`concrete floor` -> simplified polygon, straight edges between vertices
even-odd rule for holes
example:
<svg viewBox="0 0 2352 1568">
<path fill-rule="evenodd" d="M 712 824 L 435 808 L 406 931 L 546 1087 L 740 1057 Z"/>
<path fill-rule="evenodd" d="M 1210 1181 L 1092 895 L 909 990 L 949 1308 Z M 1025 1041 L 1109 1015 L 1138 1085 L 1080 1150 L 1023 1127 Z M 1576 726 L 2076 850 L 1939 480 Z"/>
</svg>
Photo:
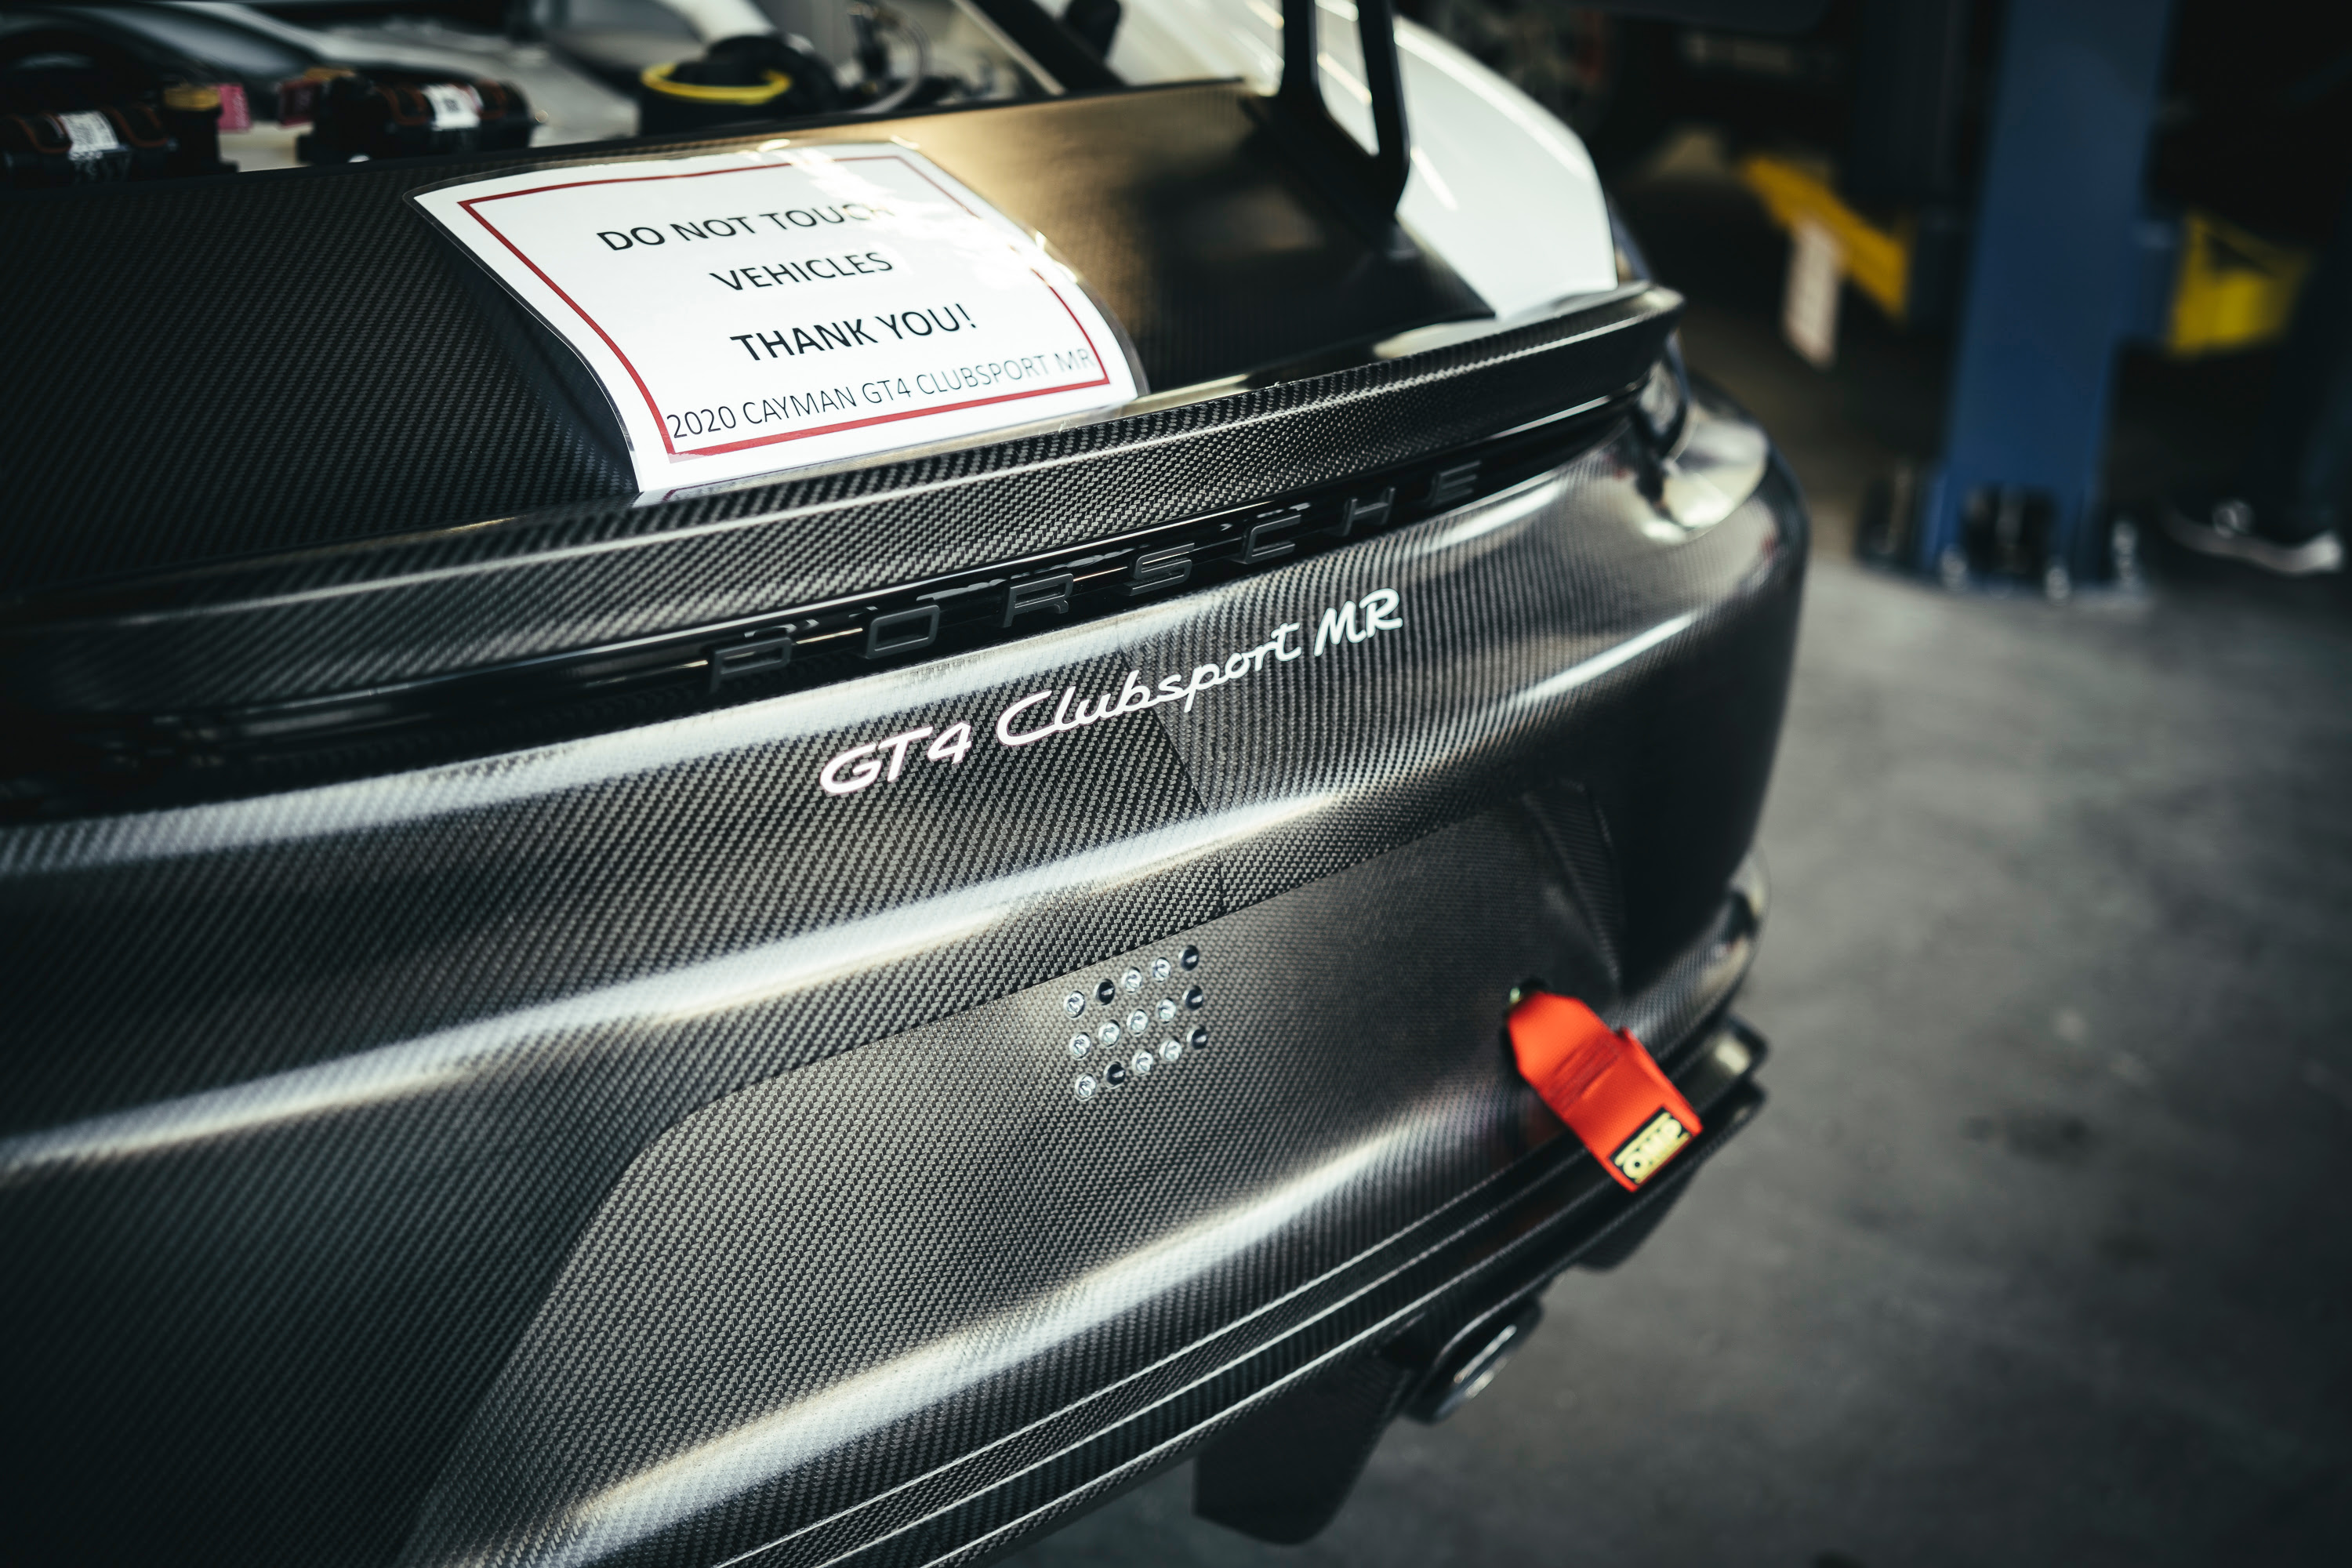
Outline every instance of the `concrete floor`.
<svg viewBox="0 0 2352 1568">
<path fill-rule="evenodd" d="M 2352 595 L 2342 583 L 2283 584 L 2156 549 L 2152 593 L 2137 602 L 1965 599 L 1853 566 L 1848 552 L 1862 489 L 1895 457 L 1933 452 L 1936 354 L 1873 325 L 1850 295 L 1845 361 L 1823 378 L 1777 344 L 1778 241 L 1715 184 L 1653 181 L 1627 200 L 1664 275 L 1692 289 L 1691 357 L 1766 418 L 1809 489 L 1822 522 L 1792 705 L 1763 836 L 1776 900 L 1743 1011 L 1776 1042 L 1767 1115 L 1713 1164 L 1650 1246 L 1614 1275 L 1571 1274 L 1549 1293 L 1548 1322 L 1496 1384 L 1447 1426 L 1392 1428 L 1339 1521 L 1305 1548 L 1270 1549 L 1189 1517 L 1190 1469 L 1167 1476 L 1021 1554 L 1021 1564 L 1782 1564 L 1799 1568 L 1990 1563 L 2137 1564 L 2352 1562 Z M 2135 360 L 2121 388 L 2112 489 L 2126 501 L 2228 450 L 2258 400 L 2260 363 L 2185 371 Z"/>
</svg>

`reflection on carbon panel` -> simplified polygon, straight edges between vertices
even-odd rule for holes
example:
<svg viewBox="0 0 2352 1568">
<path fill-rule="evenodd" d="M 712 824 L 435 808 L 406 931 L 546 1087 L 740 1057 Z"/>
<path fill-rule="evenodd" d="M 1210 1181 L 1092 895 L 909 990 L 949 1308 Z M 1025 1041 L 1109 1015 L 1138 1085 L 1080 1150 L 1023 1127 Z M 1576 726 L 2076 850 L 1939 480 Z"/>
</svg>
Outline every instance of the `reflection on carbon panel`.
<svg viewBox="0 0 2352 1568">
<path fill-rule="evenodd" d="M 865 1046 L 1138 951 L 1561 778 L 1587 786 L 1622 861 L 1629 985 L 1698 931 L 1750 834 L 1781 700 L 1802 560 L 1802 516 L 1782 479 L 1716 528 L 1686 537 L 1646 510 L 1620 447 L 1571 468 L 1575 479 L 1118 618 L 702 716 L 487 760 L 244 801 L 0 830 L 0 947 L 15 962 L 0 1062 L 0 1249 L 30 1265 L 0 1271 L 0 1358 L 18 1420 L 44 1441 L 11 1479 L 59 1496 L 100 1469 L 143 1478 L 107 1518 L 71 1521 L 81 1555 L 203 1554 L 235 1541 L 257 1562 L 385 1562 L 597 1209 L 635 1157 L 698 1109 L 793 1070 L 867 1071 Z M 1403 914 L 1368 899 L 1246 955 L 1302 996 L 1379 966 Z M 1081 1229 L 1175 1223 L 1125 1187 L 1085 1187 L 1073 1167 L 1071 1223 Z M 1398 626 L 1313 655 L 1321 613 L 1386 588 Z M 1314 1108 L 1419 1092 L 1393 1074 L 1318 1085 Z M 1180 1100 L 1189 1059 L 1089 1110 Z M 1007 732 L 1065 716 L 1069 728 L 1011 747 L 997 722 L 1038 692 Z M 1126 711 L 1129 674 L 1192 696 Z M 959 721 L 974 731 L 961 762 L 929 755 Z M 1109 696 L 1112 716 L 1077 725 L 1078 699 Z M 445 1499 L 446 1529 L 490 1528 Z"/>
<path fill-rule="evenodd" d="M 7 1382 L 19 1410 L 42 1412 L 58 1481 L 110 1468 L 142 1476 L 141 1495 L 99 1531 L 141 1528 L 122 1549 L 201 1554 L 205 1534 L 287 1543 L 282 1562 L 388 1561 L 446 1448 L 539 1300 L 580 1226 L 633 1155 L 668 1124 L 730 1088 L 1055 973 L 1078 954 L 1121 948 L 1223 908 L 1204 828 L 1163 739 L 1149 726 L 1098 730 L 1046 757 L 978 752 L 961 766 L 918 763 L 894 788 L 844 800 L 819 792 L 815 773 L 870 707 L 848 698 L 748 721 L 743 711 L 509 763 L 109 824 L 100 834 L 9 835 L 4 948 L 19 977 L 0 1100 L 0 1251 L 43 1266 L 0 1270 Z M 971 666 L 907 690 L 895 727 L 918 728 L 962 683 L 1010 699 Z M 1078 657 L 1072 673 L 1116 679 L 1110 658 Z"/>
<path fill-rule="evenodd" d="M 1562 721 L 1714 642 L 1746 616 L 1743 589 L 1766 585 L 1753 568 L 1774 551 L 1783 524 L 1760 500 L 1736 511 L 1702 542 L 1661 543 L 1655 516 L 1630 479 L 1623 447 L 1610 446 L 1542 479 L 1444 520 L 1235 587 L 1206 613 L 1144 617 L 1134 647 L 1146 670 L 1190 668 L 1291 622 L 1307 657 L 1254 685 L 1247 700 L 1157 709 L 1212 811 L 1312 804 L 1318 831 L 1295 837 L 1268 837 L 1236 847 L 1224 868 L 1235 901 L 1245 902 L 1405 841 L 1475 803 L 1507 799 L 1553 776 L 1577 777 L 1592 765 L 1589 749 L 1559 750 Z M 1707 884 L 1717 890 L 1748 845 L 1746 823 Z"/>
<path fill-rule="evenodd" d="M 1229 1369 L 1235 1397 L 1271 1375 L 1255 1354 L 1331 1301 L 1316 1285 L 1558 1134 L 1523 1092 L 1497 1033 L 1508 987 L 1531 973 L 1582 991 L 1607 982 L 1592 935 L 1575 920 L 1538 834 L 1515 811 L 1476 818 L 1384 858 L 975 1010 L 751 1088 L 689 1119 L 646 1151 L 601 1212 L 447 1468 L 406 1563 L 705 1563 L 783 1537 L 774 1563 L 822 1562 L 992 1486 L 1023 1498 L 1021 1472 L 1061 1447 L 1128 1420 L 1178 1391 L 1160 1372 L 1171 1357 L 1216 1339 L 1189 1380 Z M 1072 1086 L 1139 1048 L 1098 1032 L 1143 1013 L 1150 1044 L 1180 1037 L 1153 1016 L 1165 997 L 1176 1020 L 1207 1019 L 1208 1041 L 1080 1100 Z M 1199 952 L 1198 976 L 1154 983 L 1150 967 Z M 1074 1058 L 1073 995 L 1091 1044 Z"/>
</svg>

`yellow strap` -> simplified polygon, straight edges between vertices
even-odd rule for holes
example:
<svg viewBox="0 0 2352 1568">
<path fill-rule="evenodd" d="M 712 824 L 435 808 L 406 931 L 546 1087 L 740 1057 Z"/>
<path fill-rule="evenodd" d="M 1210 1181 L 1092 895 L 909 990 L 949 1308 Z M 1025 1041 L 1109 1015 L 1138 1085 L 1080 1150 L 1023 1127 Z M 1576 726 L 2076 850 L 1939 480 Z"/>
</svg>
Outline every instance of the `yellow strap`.
<svg viewBox="0 0 2352 1568">
<path fill-rule="evenodd" d="M 647 67 L 641 74 L 641 81 L 647 89 L 669 96 L 693 101 L 742 105 L 764 104 L 792 89 L 793 79 L 771 68 L 764 71 L 765 83 L 755 86 L 722 86 L 691 83 L 673 79 L 670 73 L 676 68 L 676 62 Z"/>
</svg>

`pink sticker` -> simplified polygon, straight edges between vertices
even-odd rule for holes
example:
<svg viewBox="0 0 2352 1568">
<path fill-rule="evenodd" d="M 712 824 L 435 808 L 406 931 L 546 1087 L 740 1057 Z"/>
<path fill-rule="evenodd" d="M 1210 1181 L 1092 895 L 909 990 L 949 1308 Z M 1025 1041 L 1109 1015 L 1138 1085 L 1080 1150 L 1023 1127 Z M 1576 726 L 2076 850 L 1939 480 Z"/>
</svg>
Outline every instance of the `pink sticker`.
<svg viewBox="0 0 2352 1568">
<path fill-rule="evenodd" d="M 221 101 L 221 113 L 217 128 L 221 132 L 250 131 L 253 124 L 249 105 L 243 83 L 224 82 L 215 85 Z"/>
</svg>

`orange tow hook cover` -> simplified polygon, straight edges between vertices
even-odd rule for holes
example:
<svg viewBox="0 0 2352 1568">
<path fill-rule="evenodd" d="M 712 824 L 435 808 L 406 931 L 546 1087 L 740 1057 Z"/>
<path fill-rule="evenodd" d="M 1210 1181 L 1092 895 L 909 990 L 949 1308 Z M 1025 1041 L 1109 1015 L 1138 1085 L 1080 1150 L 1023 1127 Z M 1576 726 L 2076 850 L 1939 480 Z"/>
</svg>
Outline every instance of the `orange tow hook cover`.
<svg viewBox="0 0 2352 1568">
<path fill-rule="evenodd" d="M 1533 990 L 1511 1011 L 1508 1027 L 1520 1073 L 1624 1189 L 1637 1190 L 1701 1131 L 1700 1121 L 1684 1098 L 1637 1039 L 1628 1033 L 1612 1031 L 1584 1003 L 1570 998 Z"/>
</svg>

